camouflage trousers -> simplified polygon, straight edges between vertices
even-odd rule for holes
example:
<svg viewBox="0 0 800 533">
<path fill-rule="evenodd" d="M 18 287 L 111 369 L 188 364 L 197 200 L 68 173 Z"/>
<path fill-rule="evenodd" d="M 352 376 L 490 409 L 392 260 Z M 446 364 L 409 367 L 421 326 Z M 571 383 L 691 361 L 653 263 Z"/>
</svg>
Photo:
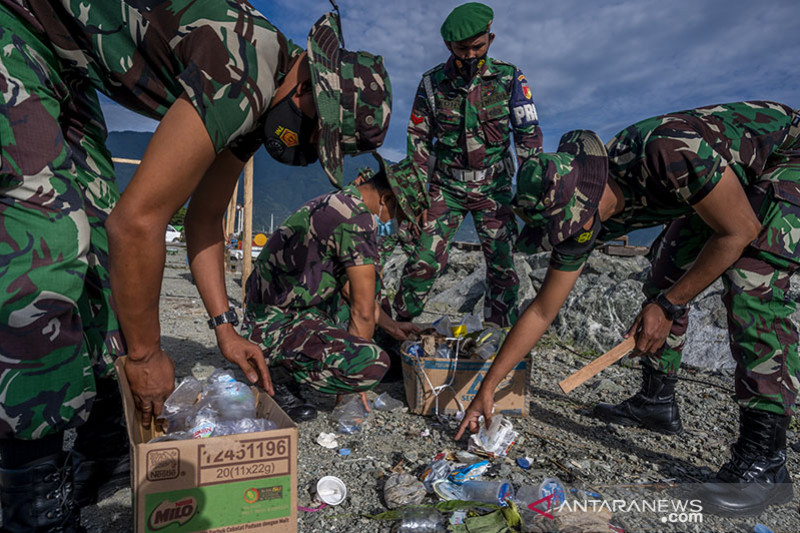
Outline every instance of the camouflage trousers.
<svg viewBox="0 0 800 533">
<path fill-rule="evenodd" d="M 49 40 L 0 6 L 0 50 L 0 166 L 0 402 L 0 438 L 37 439 L 77 426 L 87 419 L 96 392 L 95 377 L 107 377 L 113 372 L 112 359 L 125 350 L 111 301 L 108 273 L 108 246 L 104 223 L 119 196 L 111 157 L 104 145 L 106 130 L 96 93 L 87 82 L 64 71 L 49 45 Z"/>
<path fill-rule="evenodd" d="M 800 173 L 800 154 L 795 157 L 780 158 L 747 193 L 764 226 L 760 235 L 722 276 L 724 290 L 722 299 L 726 309 L 731 353 L 736 363 L 735 378 L 735 398 L 744 407 L 789 415 L 793 413 L 800 383 L 800 359 L 798 355 L 798 331 L 791 319 L 797 305 L 789 296 L 790 277 L 800 268 Z M 698 215 L 671 222 L 653 246 L 652 269 L 644 290 L 646 296 L 651 297 L 674 284 L 693 263 L 705 243 L 713 232 Z M 645 363 L 663 372 L 676 373 L 680 365 L 688 322 L 688 312 L 674 322 L 664 349 L 646 359 Z"/>
<path fill-rule="evenodd" d="M 300 310 L 284 310 L 274 306 L 259 304 L 248 304 L 242 328 L 244 336 L 262 348 L 268 365 L 272 366 L 281 365 L 289 371 L 297 382 L 307 384 L 320 392 L 332 394 L 359 392 L 370 390 L 376 386 L 389 368 L 389 358 L 387 353 L 371 342 L 353 335 L 337 325 L 336 318 L 319 309 L 311 308 Z"/>
<path fill-rule="evenodd" d="M 484 307 L 484 319 L 504 327 L 513 325 L 517 318 L 517 296 L 519 280 L 514 267 L 512 249 L 517 233 L 516 219 L 510 207 L 512 192 L 510 180 L 501 186 L 473 186 L 445 177 L 431 181 L 429 192 L 431 204 L 428 214 L 428 223 L 423 228 L 417 244 L 403 270 L 399 288 L 393 304 L 398 320 L 409 320 L 418 316 L 422 313 L 425 300 L 436 279 L 447 264 L 451 242 L 467 214 L 471 212 L 486 263 L 486 279 L 487 291 Z"/>
</svg>

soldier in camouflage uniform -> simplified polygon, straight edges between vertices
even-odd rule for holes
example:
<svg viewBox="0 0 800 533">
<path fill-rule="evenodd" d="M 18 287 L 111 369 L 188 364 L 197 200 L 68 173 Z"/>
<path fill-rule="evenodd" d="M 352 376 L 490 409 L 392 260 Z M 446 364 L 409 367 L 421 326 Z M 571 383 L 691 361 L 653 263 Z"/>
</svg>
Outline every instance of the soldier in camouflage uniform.
<svg viewBox="0 0 800 533">
<path fill-rule="evenodd" d="M 247 337 L 261 347 L 271 367 L 282 367 L 291 374 L 297 383 L 305 383 L 322 392 L 333 394 L 364 392 L 374 387 L 389 368 L 388 355 L 372 341 L 376 324 L 396 339 L 403 340 L 418 327 L 412 324 L 396 322 L 378 308 L 376 285 L 380 275 L 376 224 L 395 218 L 415 222 L 429 204 L 425 179 L 412 160 L 385 167 L 381 159 L 381 170 L 366 180 L 362 178 L 340 191 L 321 196 L 308 202 L 286 220 L 270 238 L 256 261 L 255 269 L 247 281 L 246 312 L 243 328 Z M 298 392 L 296 388 L 273 396 L 295 420 L 314 418 L 315 410 L 297 398 Z M 337 317 L 343 309 L 348 313 L 349 323 L 343 327 L 337 323 Z"/>
<path fill-rule="evenodd" d="M 688 318 L 688 303 L 718 277 L 722 276 L 731 350 L 736 363 L 736 399 L 739 405 L 739 438 L 732 448 L 732 458 L 694 495 L 703 501 L 703 511 L 738 516 L 758 514 L 768 506 L 790 502 L 794 490 L 786 466 L 786 430 L 795 407 L 800 378 L 797 331 L 790 318 L 797 304 L 788 297 L 789 280 L 800 264 L 800 112 L 782 104 L 756 101 L 710 106 L 647 119 L 621 131 L 607 146 L 608 178 L 606 182 L 606 151 L 593 133 L 577 131 L 564 136 L 558 154 L 543 154 L 540 162 L 521 168 L 515 205 L 527 225 L 517 243 L 520 251 L 552 250 L 550 266 L 545 283 L 508 338 L 468 411 L 459 435 L 483 413 L 491 413 L 493 391 L 499 379 L 532 348 L 564 302 L 595 242 L 611 240 L 638 228 L 668 224 L 653 247 L 652 267 L 644 290 L 647 300 L 626 336 L 635 335 L 637 352 L 644 354 L 642 387 L 639 393 L 617 405 L 598 404 L 594 415 L 612 423 L 641 426 L 668 435 L 683 431 L 674 392 Z"/>
<path fill-rule="evenodd" d="M 511 64 L 488 57 L 486 52 L 494 37 L 489 31 L 493 13 L 488 6 L 473 2 L 458 7 L 448 16 L 441 28 L 442 37 L 452 54 L 447 61 L 425 73 L 416 94 L 408 127 L 408 153 L 429 176 L 431 207 L 417 245 L 404 269 L 399 290 L 394 302 L 398 319 L 409 320 L 422 313 L 424 301 L 437 276 L 447 263 L 450 243 L 467 214 L 472 214 L 487 265 L 487 292 L 484 309 L 485 319 L 502 326 L 510 325 L 516 318 L 518 278 L 513 265 L 512 244 L 517 231 L 515 218 L 510 208 L 515 165 L 510 150 L 510 134 L 513 129 L 517 160 L 521 163 L 541 150 L 541 134 L 529 84 L 521 71 Z M 430 155 L 436 160 L 429 164 Z"/>
<path fill-rule="evenodd" d="M 390 86 L 380 57 L 342 49 L 338 14 L 327 14 L 311 30 L 307 52 L 294 45 L 244 0 L 221 2 L 190 0 L 81 2 L 77 0 L 0 0 L 0 106 L 0 265 L 3 272 L 0 295 L 0 492 L 4 531 L 80 531 L 77 504 L 92 503 L 107 480 L 129 481 L 125 462 L 128 452 L 116 383 L 111 378 L 113 359 L 128 350 L 127 376 L 146 426 L 173 388 L 173 363 L 160 347 L 158 300 L 165 253 L 163 235 L 171 215 L 192 196 L 187 221 L 187 247 L 195 280 L 214 323 L 232 321 L 224 285 L 222 214 L 244 163 L 262 142 L 273 157 L 290 164 L 308 163 L 318 156 L 333 183 L 341 184 L 342 155 L 375 149 L 382 142 L 390 112 Z M 161 121 L 131 184 L 120 199 L 110 154 L 105 146 L 106 130 L 96 91 L 135 111 Z M 229 322 L 216 328 L 222 354 L 271 390 L 266 365 L 258 347 L 239 337 Z M 62 452 L 63 431 L 77 426 L 73 460 Z M 111 308 L 111 287 L 117 312 Z"/>
</svg>

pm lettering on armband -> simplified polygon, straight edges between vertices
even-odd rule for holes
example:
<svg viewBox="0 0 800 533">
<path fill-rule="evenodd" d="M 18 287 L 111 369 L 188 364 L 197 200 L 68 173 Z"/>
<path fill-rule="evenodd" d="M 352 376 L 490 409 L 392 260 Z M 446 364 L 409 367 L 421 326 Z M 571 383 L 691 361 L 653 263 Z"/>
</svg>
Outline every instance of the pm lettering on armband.
<svg viewBox="0 0 800 533">
<path fill-rule="evenodd" d="M 538 123 L 538 116 L 534 104 L 530 103 L 527 103 L 522 105 L 516 106 L 512 108 L 514 119 L 515 126 L 527 126 Z"/>
</svg>

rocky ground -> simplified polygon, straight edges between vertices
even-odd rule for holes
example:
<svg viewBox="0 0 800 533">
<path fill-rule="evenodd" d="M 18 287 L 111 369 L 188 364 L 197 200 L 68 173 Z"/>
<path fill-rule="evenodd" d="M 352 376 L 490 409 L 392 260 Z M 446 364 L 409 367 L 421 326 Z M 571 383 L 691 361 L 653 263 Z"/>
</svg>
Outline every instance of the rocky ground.
<svg viewBox="0 0 800 533">
<path fill-rule="evenodd" d="M 596 492 L 609 500 L 623 498 L 627 503 L 610 520 L 626 532 L 679 531 L 712 532 L 751 532 L 759 522 L 776 533 L 800 532 L 800 494 L 787 506 L 770 509 L 757 517 L 735 520 L 702 514 L 702 522 L 670 522 L 665 514 L 635 512 L 629 502 L 668 498 L 668 484 L 688 485 L 707 479 L 727 458 L 727 447 L 736 437 L 736 406 L 732 399 L 732 373 L 728 370 L 684 369 L 679 387 L 682 416 L 686 432 L 680 436 L 666 437 L 638 429 L 609 426 L 589 416 L 595 402 L 618 402 L 638 389 L 638 370 L 633 361 L 615 365 L 566 396 L 556 383 L 588 362 L 597 352 L 576 349 L 552 335 L 534 350 L 531 380 L 531 416 L 512 419 L 521 437 L 506 459 L 493 460 L 486 479 L 510 479 L 515 486 L 536 485 L 546 477 L 558 476 L 566 487 Z M 393 522 L 381 522 L 360 516 L 386 511 L 382 487 L 395 466 L 416 474 L 440 451 L 466 449 L 466 442 L 453 441 L 457 422 L 409 414 L 406 410 L 371 413 L 360 433 L 338 437 L 339 446 L 352 449 L 346 458 L 315 443 L 318 433 L 336 431 L 328 416 L 332 408 L 332 397 L 311 393 L 307 394 L 321 411 L 317 420 L 300 425 L 298 499 L 300 506 L 311 506 L 311 489 L 322 475 L 336 475 L 346 483 L 349 493 L 343 505 L 298 514 L 299 532 L 364 532 L 391 531 Z M 206 316 L 186 264 L 182 248 L 169 253 L 161 300 L 161 321 L 164 347 L 176 361 L 176 375 L 202 377 L 225 363 L 206 324 Z M 125 532 L 131 529 L 130 490 L 125 490 L 83 511 L 84 522 L 92 533 Z M 600 520 L 600 526 L 572 526 L 542 518 L 536 522 L 534 531 L 607 531 L 607 517 Z M 800 442 L 795 421 L 788 441 L 799 449 L 789 455 L 789 470 L 800 474 Z M 237 306 L 242 299 L 239 272 L 228 276 L 230 299 Z M 394 398 L 405 399 L 401 381 L 380 385 L 374 393 L 388 392 Z M 533 458 L 531 470 L 522 470 L 514 461 L 521 456 Z M 445 292 L 448 282 L 444 277 L 434 293 Z M 536 283 L 533 274 L 522 283 Z"/>
</svg>

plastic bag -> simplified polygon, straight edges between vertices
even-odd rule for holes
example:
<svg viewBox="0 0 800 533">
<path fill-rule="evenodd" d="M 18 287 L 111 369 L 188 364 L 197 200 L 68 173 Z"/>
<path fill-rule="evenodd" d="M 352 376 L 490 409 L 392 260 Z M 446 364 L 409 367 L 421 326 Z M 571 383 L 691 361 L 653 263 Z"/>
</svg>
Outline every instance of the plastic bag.
<svg viewBox="0 0 800 533">
<path fill-rule="evenodd" d="M 403 407 L 404 405 L 402 401 L 396 399 L 391 397 L 388 393 L 385 392 L 376 397 L 377 398 L 373 401 L 373 405 L 376 410 L 385 411 L 392 411 Z"/>
<path fill-rule="evenodd" d="M 477 333 L 483 329 L 482 312 L 477 312 L 463 317 L 460 324 L 466 326 L 466 334 Z"/>
<path fill-rule="evenodd" d="M 495 328 L 487 328 L 481 332 L 477 339 L 477 349 L 473 352 L 484 360 L 489 360 L 497 354 L 505 339 L 507 332 L 505 329 Z"/>
<path fill-rule="evenodd" d="M 368 414 L 359 394 L 350 394 L 345 397 L 338 406 L 335 407 L 331 413 L 330 419 L 336 423 L 338 428 L 338 433 L 351 434 L 360 431 L 362 425 L 364 420 Z"/>
<path fill-rule="evenodd" d="M 437 348 L 435 353 L 435 357 L 437 358 L 450 359 L 453 354 L 453 350 L 450 346 L 445 343 L 441 343 Z"/>
<path fill-rule="evenodd" d="M 171 433 L 186 430 L 186 420 L 193 414 L 196 409 L 195 405 L 203 389 L 202 383 L 193 377 L 190 376 L 183 379 L 167 399 L 164 404 L 161 418 L 167 422 L 167 432 Z"/>
<path fill-rule="evenodd" d="M 193 438 L 206 438 L 211 436 L 217 424 L 218 414 L 214 409 L 207 405 L 205 405 L 198 410 L 196 414 L 187 420 L 187 426 Z"/>
<path fill-rule="evenodd" d="M 452 335 L 451 328 L 451 323 L 449 317 L 443 316 L 435 321 L 432 325 L 438 334 L 448 337 Z"/>
<path fill-rule="evenodd" d="M 429 493 L 433 492 L 433 484 L 437 481 L 447 479 L 452 469 L 452 464 L 445 459 L 436 459 L 431 462 L 423 473 L 421 479 L 426 490 Z"/>
<path fill-rule="evenodd" d="M 236 421 L 245 418 L 256 418 L 255 398 L 250 387 L 243 383 L 234 380 L 228 381 L 218 379 L 207 384 L 201 403 L 209 406 L 217 412 L 220 420 Z"/>
<path fill-rule="evenodd" d="M 420 481 L 410 474 L 406 473 L 394 473 L 386 481 L 384 487 L 384 498 L 387 508 L 392 509 L 421 503 L 427 493 L 426 489 Z"/>
<path fill-rule="evenodd" d="M 506 456 L 518 436 L 518 432 L 514 431 L 512 423 L 501 415 L 497 414 L 492 419 L 491 426 L 487 428 L 483 415 L 479 419 L 479 432 L 471 435 L 468 446 L 468 451 L 480 455 L 492 458 Z"/>
</svg>

